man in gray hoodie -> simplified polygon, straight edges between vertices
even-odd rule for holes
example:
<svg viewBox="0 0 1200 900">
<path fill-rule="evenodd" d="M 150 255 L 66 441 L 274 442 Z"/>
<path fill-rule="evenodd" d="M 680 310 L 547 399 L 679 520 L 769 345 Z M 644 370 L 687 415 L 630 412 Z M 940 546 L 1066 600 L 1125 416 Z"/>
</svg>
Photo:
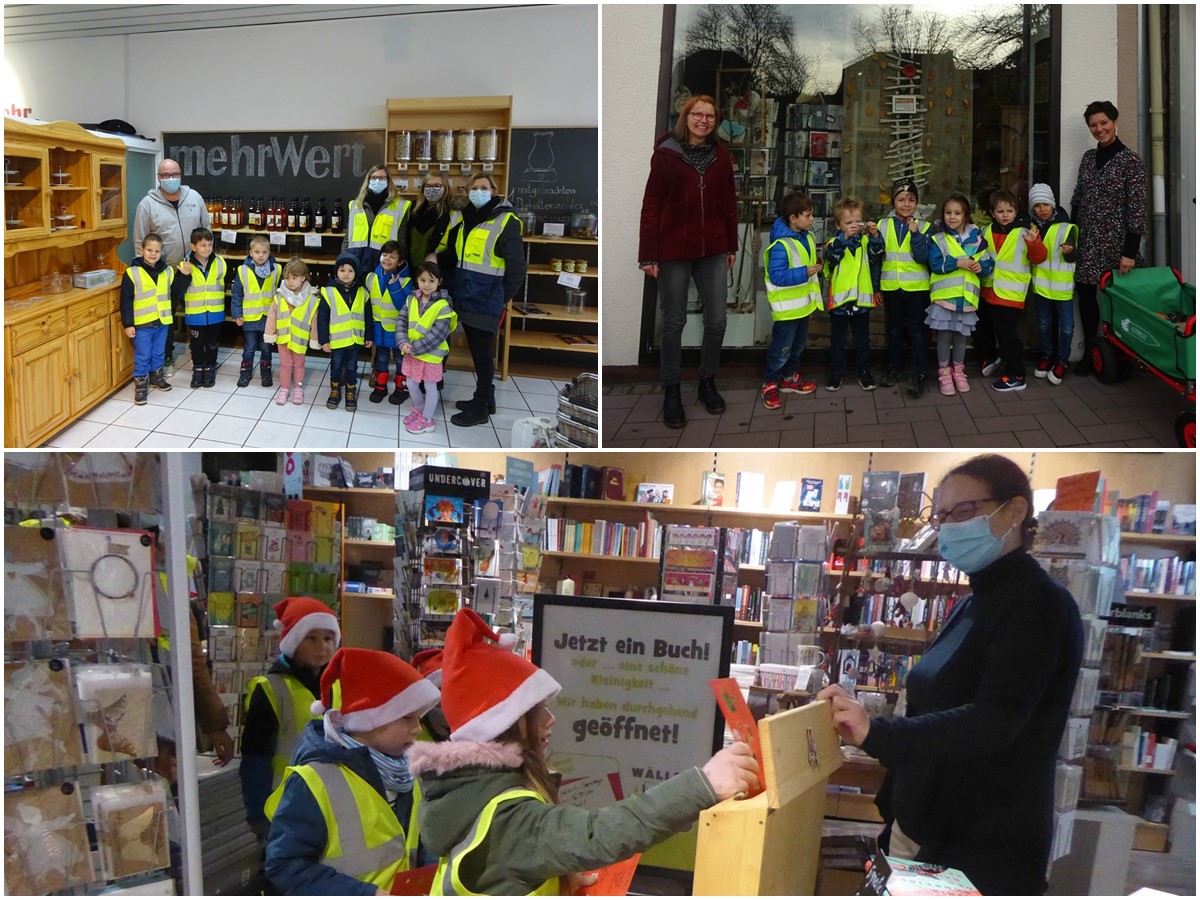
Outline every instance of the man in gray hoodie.
<svg viewBox="0 0 1200 900">
<path fill-rule="evenodd" d="M 157 166 L 157 183 L 140 202 L 135 215 L 134 228 L 134 246 L 140 248 L 143 237 L 152 231 L 163 238 L 162 261 L 169 266 L 176 266 L 187 255 L 191 231 L 198 227 L 211 228 L 211 218 L 203 198 L 198 192 L 181 183 L 181 168 L 176 160 L 165 158 Z M 173 373 L 173 341 L 169 335 L 164 359 L 168 377 Z"/>
</svg>

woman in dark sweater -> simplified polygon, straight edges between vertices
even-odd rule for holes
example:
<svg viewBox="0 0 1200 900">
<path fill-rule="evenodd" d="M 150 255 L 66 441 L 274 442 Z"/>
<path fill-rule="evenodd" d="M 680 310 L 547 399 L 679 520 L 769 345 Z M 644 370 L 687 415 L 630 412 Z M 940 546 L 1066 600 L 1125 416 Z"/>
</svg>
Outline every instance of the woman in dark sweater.
<svg viewBox="0 0 1200 900">
<path fill-rule="evenodd" d="M 1139 247 L 1147 224 L 1147 180 L 1145 166 L 1140 156 L 1125 146 L 1117 135 L 1118 109 L 1109 101 L 1096 101 L 1085 107 L 1084 118 L 1097 144 L 1097 148 L 1086 151 L 1081 161 L 1071 203 L 1071 218 L 1081 232 L 1075 278 L 1085 349 L 1084 355 L 1074 370 L 1077 375 L 1090 375 L 1094 371 L 1091 353 L 1096 339 L 1100 316 L 1096 289 L 1104 275 L 1117 268 L 1122 276 L 1143 263 Z"/>
<path fill-rule="evenodd" d="M 710 413 L 723 413 L 726 404 L 714 385 L 726 328 L 727 270 L 732 269 L 737 248 L 737 206 L 731 157 L 724 144 L 716 140 L 716 107 L 712 97 L 697 95 L 685 102 L 674 128 L 656 141 L 641 212 L 639 252 L 639 268 L 659 280 L 659 300 L 662 311 L 661 366 L 664 397 L 663 421 L 670 427 L 681 428 L 687 423 L 681 402 L 680 381 L 682 332 L 686 323 L 689 281 L 695 282 L 703 310 L 704 329 L 700 357 L 698 398 Z"/>
<path fill-rule="evenodd" d="M 960 868 L 984 894 L 1024 895 L 1044 893 L 1052 837 L 1056 759 L 1082 657 L 1082 628 L 1077 606 L 1068 592 L 1051 580 L 1027 551 L 1034 529 L 1032 493 L 1028 479 L 1014 462 L 998 455 L 983 455 L 963 463 L 945 476 L 937 494 L 935 518 L 942 558 L 969 574 L 971 592 L 954 607 L 942 630 L 907 678 L 907 717 L 870 719 L 861 706 L 838 687 L 827 687 L 817 698 L 830 701 L 839 734 L 882 762 L 889 769 L 876 801 L 886 825 L 880 840 L 890 855 Z"/>
</svg>

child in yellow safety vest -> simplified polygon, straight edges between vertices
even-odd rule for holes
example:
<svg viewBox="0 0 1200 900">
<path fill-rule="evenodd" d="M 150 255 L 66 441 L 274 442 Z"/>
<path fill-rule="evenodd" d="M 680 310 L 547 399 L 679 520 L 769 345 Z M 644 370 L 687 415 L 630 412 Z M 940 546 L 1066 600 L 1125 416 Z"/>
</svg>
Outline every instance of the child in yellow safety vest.
<svg viewBox="0 0 1200 900">
<path fill-rule="evenodd" d="M 308 281 L 309 268 L 300 257 L 293 257 L 284 265 L 282 283 L 276 292 L 268 313 L 265 338 L 266 342 L 276 346 L 280 362 L 280 387 L 275 398 L 276 405 L 285 405 L 289 397 L 289 384 L 291 384 L 290 398 L 295 405 L 304 403 L 303 384 L 306 349 L 311 344 L 315 344 L 314 325 L 317 305 L 320 299 L 316 290 Z"/>
<path fill-rule="evenodd" d="M 231 290 L 231 315 L 243 332 L 243 351 L 237 386 L 246 387 L 252 378 L 255 352 L 260 351 L 260 373 L 262 386 L 269 387 L 273 384 L 271 365 L 271 346 L 265 342 L 266 315 L 279 281 L 279 268 L 271 252 L 268 237 L 260 234 L 250 237 L 248 257 L 236 271 Z"/>
<path fill-rule="evenodd" d="M 397 316 L 412 291 L 413 279 L 410 273 L 403 243 L 398 240 L 389 240 L 380 247 L 379 264 L 366 275 L 365 283 L 374 318 L 374 339 L 375 347 L 373 387 L 368 399 L 373 403 L 380 403 L 388 394 L 387 389 L 392 357 L 396 363 L 395 389 L 389 399 L 390 404 L 399 405 L 409 398 L 402 366 L 402 357 L 399 346 L 404 337 L 396 329 Z"/>
<path fill-rule="evenodd" d="M 357 391 L 359 355 L 362 348 L 372 349 L 374 328 L 372 308 L 367 298 L 367 291 L 359 282 L 359 261 L 355 254 L 343 250 L 335 262 L 334 271 L 326 287 L 321 290 L 321 298 L 318 304 L 316 322 L 318 342 L 322 350 L 331 354 L 331 391 L 326 403 L 327 408 L 336 409 L 341 401 L 343 386 L 346 393 L 346 409 L 354 412 L 357 408 Z"/>
<path fill-rule="evenodd" d="M 328 606 L 311 597 L 289 597 L 274 606 L 281 634 L 279 655 L 266 674 L 254 677 L 247 686 L 241 743 L 242 759 L 239 770 L 247 824 L 255 834 L 265 840 L 269 824 L 264 809 L 268 797 L 280 784 L 286 767 L 305 727 L 314 717 L 310 706 L 319 696 L 321 675 L 340 643 L 340 630 L 336 616 Z"/>
<path fill-rule="evenodd" d="M 827 244 L 823 270 L 828 284 L 828 306 L 831 318 L 831 341 L 830 366 L 825 390 L 838 391 L 842 385 L 845 366 L 845 346 L 847 331 L 853 335 L 856 365 L 860 387 L 866 391 L 875 390 L 876 383 L 870 369 L 869 312 L 882 301 L 879 292 L 881 266 L 884 253 L 884 239 L 875 222 L 863 223 L 863 203 L 851 197 L 844 197 L 836 203 L 833 210 L 838 232 Z"/>
<path fill-rule="evenodd" d="M 135 258 L 123 275 L 119 301 L 120 313 L 126 337 L 132 341 L 134 350 L 133 385 L 135 405 L 146 405 L 149 386 L 168 392 L 172 387 L 165 377 L 163 370 L 166 343 L 172 322 L 172 313 L 170 293 L 173 271 L 162 259 L 163 240 L 157 233 L 151 232 L 143 238 L 140 256 Z"/>
<path fill-rule="evenodd" d="M 410 665 L 387 652 L 345 647 L 336 653 L 322 676 L 320 699 L 311 708 L 323 718 L 307 725 L 280 786 L 268 799 L 266 810 L 271 822 L 266 851 L 266 873 L 272 884 L 286 894 L 323 895 L 389 894 L 397 874 L 434 860 L 422 857 L 417 821 L 422 799 L 405 757 L 420 730 L 420 716 L 439 701 L 438 689 Z"/>
<path fill-rule="evenodd" d="M 993 222 L 984 229 L 983 236 L 994 263 L 994 273 L 981 279 L 980 322 L 974 336 L 974 347 L 982 360 L 984 376 L 1001 375 L 991 386 L 996 391 L 1024 390 L 1025 385 L 1024 350 L 1017 330 L 1024 316 L 1025 302 L 1032 278 L 1032 266 L 1046 261 L 1046 250 L 1037 229 L 1023 227 L 1024 217 L 1018 218 L 1018 200 L 1012 192 L 1001 189 L 993 192 L 988 199 Z"/>
<path fill-rule="evenodd" d="M 807 195 L 794 192 L 783 198 L 770 234 L 771 242 L 763 252 L 763 265 L 768 301 L 773 322 L 760 396 L 765 407 L 772 410 L 782 407 L 781 393 L 809 394 L 815 390 L 815 384 L 799 374 L 799 362 L 807 341 L 809 318 L 822 304 L 818 275 L 822 267 L 817 258 L 815 242 L 809 233 L 814 217 L 814 203 Z"/>
<path fill-rule="evenodd" d="M 971 203 L 963 194 L 953 193 L 943 202 L 939 218 L 930 232 L 931 240 L 923 245 L 914 244 L 913 257 L 916 262 L 927 265 L 930 273 L 930 294 L 932 302 L 926 313 L 925 324 L 937 333 L 938 376 L 941 393 L 948 396 L 970 390 L 964 366 L 966 339 L 973 331 L 978 320 L 981 278 L 992 274 L 993 262 L 986 243 L 979 230 L 970 220 Z"/>
<path fill-rule="evenodd" d="M 1053 191 L 1048 184 L 1036 183 L 1029 190 L 1031 223 L 1040 233 L 1047 252 L 1046 260 L 1033 265 L 1033 293 L 1039 328 L 1040 358 L 1034 373 L 1037 378 L 1046 378 L 1054 385 L 1061 384 L 1065 376 L 1072 345 L 1074 316 L 1073 304 L 1075 263 L 1078 256 L 1078 229 L 1057 205 Z"/>
<path fill-rule="evenodd" d="M 214 236 L 210 229 L 202 226 L 192 230 L 190 237 L 190 252 L 179 264 L 171 288 L 172 299 L 176 307 L 182 306 L 185 311 L 185 322 L 188 330 L 193 369 L 190 388 L 214 387 L 220 334 L 226 318 L 225 283 L 227 268 L 225 260 L 214 252 Z"/>
<path fill-rule="evenodd" d="M 445 291 L 440 290 L 442 279 L 439 267 L 435 263 L 425 262 L 416 269 L 417 288 L 403 305 L 396 320 L 396 340 L 403 355 L 402 370 L 406 378 L 412 400 L 412 411 L 404 418 L 405 429 L 413 435 L 435 431 L 439 398 L 438 383 L 442 380 L 445 359 L 449 352 L 449 337 L 456 327 L 458 318 Z"/>
<path fill-rule="evenodd" d="M 758 783 L 757 767 L 750 748 L 741 742 L 717 753 L 700 768 L 693 766 L 649 789 L 596 811 L 556 804 L 557 784 L 545 759 L 555 719 L 547 706 L 562 688 L 551 675 L 511 651 L 516 637 L 496 634 L 472 609 L 459 610 L 448 631 L 443 656 L 442 707 L 451 732 L 449 742 L 418 742 L 407 752 L 423 793 L 419 815 L 422 843 L 440 858 L 430 894 L 564 895 L 596 879 L 578 873 L 625 859 L 693 823 L 701 811 L 722 800 L 753 789 Z M 619 729 L 623 721 L 631 736 L 637 717 L 615 717 Z M 591 733 L 584 718 L 575 723 L 576 735 Z"/>
</svg>

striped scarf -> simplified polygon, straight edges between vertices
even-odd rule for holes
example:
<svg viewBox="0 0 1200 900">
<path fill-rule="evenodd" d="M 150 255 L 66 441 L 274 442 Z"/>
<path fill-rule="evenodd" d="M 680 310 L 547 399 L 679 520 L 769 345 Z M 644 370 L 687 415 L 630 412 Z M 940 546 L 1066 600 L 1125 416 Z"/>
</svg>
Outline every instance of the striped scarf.
<svg viewBox="0 0 1200 900">
<path fill-rule="evenodd" d="M 404 793 L 411 792 L 413 788 L 413 780 L 406 757 L 394 757 L 367 746 L 372 761 L 378 770 L 386 789 L 396 792 Z M 349 749 L 354 749 L 366 746 L 353 738 L 342 730 L 342 716 L 337 710 L 328 710 L 324 716 L 324 731 L 326 740 L 334 745 Z"/>
</svg>

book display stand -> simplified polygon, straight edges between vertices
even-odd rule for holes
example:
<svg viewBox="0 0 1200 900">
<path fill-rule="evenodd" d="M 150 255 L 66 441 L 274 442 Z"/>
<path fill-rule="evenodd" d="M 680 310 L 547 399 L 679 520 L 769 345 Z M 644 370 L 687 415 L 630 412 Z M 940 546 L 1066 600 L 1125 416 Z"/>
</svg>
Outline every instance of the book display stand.
<svg viewBox="0 0 1200 900">
<path fill-rule="evenodd" d="M 709 896 L 812 895 L 815 889 L 827 785 L 830 775 L 842 765 L 843 757 L 827 704 L 823 701 L 764 718 L 759 724 L 763 759 L 764 792 L 746 800 L 729 799 L 701 813 L 693 894 Z"/>
</svg>

